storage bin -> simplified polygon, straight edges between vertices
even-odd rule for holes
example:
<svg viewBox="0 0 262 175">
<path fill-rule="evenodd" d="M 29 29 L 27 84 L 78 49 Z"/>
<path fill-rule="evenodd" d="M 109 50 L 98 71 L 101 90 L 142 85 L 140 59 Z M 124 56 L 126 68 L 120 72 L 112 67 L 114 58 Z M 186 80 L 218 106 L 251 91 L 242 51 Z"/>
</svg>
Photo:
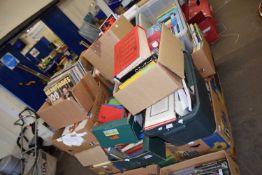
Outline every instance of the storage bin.
<svg viewBox="0 0 262 175">
<path fill-rule="evenodd" d="M 164 141 L 159 138 L 155 137 L 151 137 L 145 136 L 143 142 L 143 153 L 133 158 L 122 160 L 117 160 L 119 161 L 113 160 L 111 160 L 116 167 L 121 170 L 129 170 L 133 169 L 147 166 L 153 164 L 157 164 L 165 159 L 166 154 L 165 145 Z"/>
<path fill-rule="evenodd" d="M 177 0 L 160 0 L 162 1 L 156 0 L 150 0 L 142 6 L 140 7 L 139 11 L 139 15 L 142 15 L 147 21 L 153 25 L 154 24 L 157 22 L 157 17 L 159 16 L 171 8 L 176 4 L 178 16 L 179 16 L 181 20 L 180 28 L 182 28 L 182 30 L 177 34 L 176 35 L 182 42 L 184 45 L 185 50 L 191 53 L 193 48 L 192 39 L 191 35 L 189 32 L 188 27 L 185 21 L 185 18 L 183 14 L 179 4 Z M 139 20 L 139 18 L 137 18 L 137 24 L 139 25 L 141 24 Z"/>
<path fill-rule="evenodd" d="M 212 134 L 216 130 L 216 125 L 214 115 L 212 109 L 211 103 L 207 89 L 204 81 L 193 65 L 191 54 L 184 52 L 185 64 L 185 69 L 186 79 L 188 87 L 194 87 L 195 98 L 192 101 L 192 112 L 184 116 L 177 119 L 176 122 L 170 123 L 166 125 L 158 127 L 148 131 L 144 131 L 146 135 L 157 136 L 177 146 L 185 144 L 200 138 L 206 137 Z"/>
<path fill-rule="evenodd" d="M 115 146 L 117 144 L 123 144 L 134 143 L 138 142 L 141 137 L 142 129 L 142 128 L 139 123 L 135 118 L 134 116 L 129 116 L 131 117 L 124 118 L 120 120 L 116 120 L 106 123 L 100 125 L 96 127 L 94 127 L 92 131 L 95 136 L 99 142 L 101 146 L 101 147 L 106 148 Z"/>
</svg>

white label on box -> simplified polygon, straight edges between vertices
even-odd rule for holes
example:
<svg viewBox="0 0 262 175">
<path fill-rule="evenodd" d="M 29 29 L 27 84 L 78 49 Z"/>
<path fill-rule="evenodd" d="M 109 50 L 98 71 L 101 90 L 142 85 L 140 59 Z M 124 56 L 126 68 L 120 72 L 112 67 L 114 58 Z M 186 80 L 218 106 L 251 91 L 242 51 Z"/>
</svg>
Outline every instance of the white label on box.
<svg viewBox="0 0 262 175">
<path fill-rule="evenodd" d="M 117 129 L 112 129 L 104 131 L 104 135 L 107 136 L 119 135 L 119 133 Z"/>
<path fill-rule="evenodd" d="M 195 143 L 196 142 L 192 141 L 187 144 L 189 145 L 194 145 Z"/>
<path fill-rule="evenodd" d="M 171 123 L 166 125 L 166 129 L 169 129 L 173 127 L 173 124 Z"/>
<path fill-rule="evenodd" d="M 148 159 L 152 157 L 152 155 L 148 155 L 144 156 L 144 159 Z"/>
</svg>

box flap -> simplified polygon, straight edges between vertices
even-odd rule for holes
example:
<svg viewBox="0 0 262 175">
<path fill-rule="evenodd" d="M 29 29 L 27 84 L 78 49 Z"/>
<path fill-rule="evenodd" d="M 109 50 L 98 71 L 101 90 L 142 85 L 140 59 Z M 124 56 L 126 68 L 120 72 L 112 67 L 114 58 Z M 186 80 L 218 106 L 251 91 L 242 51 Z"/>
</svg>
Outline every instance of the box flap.
<svg viewBox="0 0 262 175">
<path fill-rule="evenodd" d="M 119 19 L 112 25 L 109 31 L 109 32 L 113 33 L 116 37 L 120 39 L 126 35 L 133 27 L 133 26 L 122 14 Z"/>
<path fill-rule="evenodd" d="M 76 153 L 75 156 L 83 166 L 88 166 L 103 163 L 108 161 L 108 157 L 107 156 L 103 150 L 100 146 L 96 146 L 96 147 L 83 151 L 79 153 Z"/>
<path fill-rule="evenodd" d="M 84 52 L 83 57 L 89 61 L 95 68 L 99 70 L 99 71 L 106 79 L 111 80 L 112 80 L 113 76 L 114 66 L 114 46 L 117 42 L 120 39 L 117 39 L 114 35 L 109 32 L 107 32 L 104 34 L 97 40 Z"/>
<path fill-rule="evenodd" d="M 114 93 L 114 97 L 133 114 L 136 114 L 140 112 L 146 108 L 150 106 L 159 100 L 167 96 L 178 89 L 182 87 L 182 83 L 180 78 L 176 76 L 177 75 L 172 76 L 169 71 L 162 66 L 158 64 L 153 68 L 147 71 L 148 72 L 144 75 L 143 75 L 126 87 L 125 88 Z M 150 88 L 146 88 L 149 86 L 150 84 Z M 163 80 L 163 77 L 167 77 L 165 78 Z"/>
<path fill-rule="evenodd" d="M 88 48 L 82 55 L 82 56 L 90 62 L 94 67 L 98 69 L 101 74 L 108 80 L 112 80 L 114 76 L 113 74 L 114 70 L 114 46 L 119 40 L 121 38 L 125 35 L 133 28 L 132 24 L 123 17 L 120 17 L 112 26 L 109 30 L 109 31 L 105 33 Z"/>
<path fill-rule="evenodd" d="M 52 128 L 56 130 L 67 126 L 68 125 L 81 121 L 87 118 L 87 114 L 85 111 L 76 101 L 72 100 L 64 100 L 56 104 L 55 104 L 51 106 L 46 103 L 37 111 L 38 115 Z"/>
<path fill-rule="evenodd" d="M 181 43 L 179 39 L 171 33 L 165 25 L 162 25 L 162 29 L 161 36 L 159 52 L 158 62 L 165 66 L 166 67 L 170 70 L 178 75 L 179 77 L 184 78 L 184 59 L 183 48 Z"/>
</svg>

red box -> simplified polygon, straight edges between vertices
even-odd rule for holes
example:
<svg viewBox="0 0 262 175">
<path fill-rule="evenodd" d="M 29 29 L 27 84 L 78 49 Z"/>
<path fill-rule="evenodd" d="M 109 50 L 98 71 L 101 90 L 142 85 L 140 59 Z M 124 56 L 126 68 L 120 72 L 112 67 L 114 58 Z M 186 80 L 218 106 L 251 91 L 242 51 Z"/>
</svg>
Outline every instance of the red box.
<svg viewBox="0 0 262 175">
<path fill-rule="evenodd" d="M 207 0 L 202 0 L 200 1 L 200 5 L 197 5 L 195 0 L 189 0 L 188 3 L 187 3 L 182 6 L 182 9 L 189 24 L 190 23 L 197 23 L 203 34 L 206 40 L 210 43 L 214 42 L 219 39 L 219 34 L 217 30 L 216 23 L 215 19 L 213 15 L 212 7 L 208 2 Z"/>
</svg>

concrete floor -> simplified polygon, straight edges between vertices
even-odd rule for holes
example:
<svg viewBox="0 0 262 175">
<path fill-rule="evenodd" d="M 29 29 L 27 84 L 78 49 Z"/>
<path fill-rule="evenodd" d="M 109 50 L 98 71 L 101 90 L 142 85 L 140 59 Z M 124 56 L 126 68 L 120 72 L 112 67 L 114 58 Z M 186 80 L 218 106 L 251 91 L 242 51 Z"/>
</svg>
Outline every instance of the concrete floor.
<svg viewBox="0 0 262 175">
<path fill-rule="evenodd" d="M 246 175 L 258 175 L 262 174 L 262 127 L 260 126 L 262 123 L 262 84 L 260 76 L 262 77 L 262 19 L 258 18 L 257 8 L 260 0 L 209 0 L 213 6 L 219 29 L 221 36 L 220 40 L 213 44 L 212 47 L 214 57 L 220 77 L 226 100 L 229 113 L 230 114 L 236 148 L 241 174 Z M 83 175 L 94 174 L 80 165 L 76 159 L 66 154 L 61 154 L 59 158 L 58 165 L 57 175 L 68 175 L 72 174 Z"/>
<path fill-rule="evenodd" d="M 219 29 L 221 33 L 221 39 L 212 46 L 214 56 L 226 100 L 229 113 L 230 114 L 239 166 L 240 166 L 241 174 L 246 175 L 258 175 L 262 174 L 262 129 L 260 125 L 262 124 L 262 92 L 261 94 L 262 84 L 259 77 L 262 76 L 262 20 L 258 15 L 257 9 L 260 0 L 210 0 L 213 6 Z"/>
</svg>

